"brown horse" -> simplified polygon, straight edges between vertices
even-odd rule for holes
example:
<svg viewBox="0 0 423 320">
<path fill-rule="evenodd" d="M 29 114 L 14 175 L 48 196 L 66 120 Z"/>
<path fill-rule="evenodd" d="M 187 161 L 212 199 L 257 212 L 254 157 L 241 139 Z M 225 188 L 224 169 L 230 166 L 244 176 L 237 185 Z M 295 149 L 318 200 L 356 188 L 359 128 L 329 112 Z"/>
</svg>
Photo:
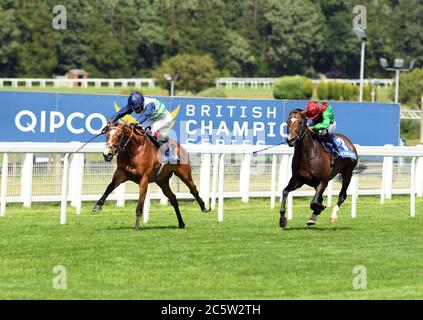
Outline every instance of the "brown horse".
<svg viewBox="0 0 423 320">
<path fill-rule="evenodd" d="M 315 188 L 316 193 L 310 205 L 311 210 L 313 210 L 312 217 L 308 220 L 307 225 L 315 225 L 318 215 L 326 208 L 323 204 L 323 194 L 329 182 L 339 173 L 342 177 L 342 187 L 339 195 L 337 204 L 334 208 L 330 220 L 332 224 L 336 224 L 338 214 L 340 207 L 347 197 L 347 189 L 350 183 L 353 172 L 358 162 L 358 155 L 355 147 L 349 139 L 341 134 L 337 134 L 354 152 L 357 160 L 348 158 L 344 159 L 340 157 L 335 160 L 332 159 L 332 155 L 325 149 L 321 143 L 314 138 L 314 134 L 309 130 L 306 117 L 301 110 L 297 109 L 290 113 L 287 121 L 288 129 L 287 144 L 292 147 L 295 146 L 294 154 L 292 164 L 292 176 L 287 186 L 283 191 L 282 201 L 280 211 L 280 228 L 286 228 L 287 224 L 285 213 L 286 200 L 289 193 L 299 188 L 305 184 Z"/>
<path fill-rule="evenodd" d="M 134 229 L 139 231 L 140 220 L 143 210 L 148 184 L 154 182 L 162 189 L 164 194 L 169 200 L 175 211 L 180 229 L 185 227 L 179 208 L 177 199 L 169 185 L 169 180 L 174 173 L 177 176 L 186 184 L 190 191 L 197 201 L 202 211 L 205 212 L 211 211 L 205 208 L 205 204 L 200 197 L 191 175 L 191 166 L 189 165 L 187 152 L 181 146 L 175 142 L 176 148 L 174 152 L 178 155 L 180 160 L 175 163 L 162 164 L 160 161 L 163 154 L 147 135 L 143 128 L 122 123 L 111 127 L 106 133 L 106 147 L 103 154 L 105 160 L 110 162 L 117 153 L 117 168 L 110 183 L 102 197 L 98 201 L 92 211 L 97 212 L 101 210 L 109 194 L 122 183 L 128 181 L 133 181 L 139 185 L 139 195 L 138 204 L 136 208 L 136 220 Z"/>
</svg>

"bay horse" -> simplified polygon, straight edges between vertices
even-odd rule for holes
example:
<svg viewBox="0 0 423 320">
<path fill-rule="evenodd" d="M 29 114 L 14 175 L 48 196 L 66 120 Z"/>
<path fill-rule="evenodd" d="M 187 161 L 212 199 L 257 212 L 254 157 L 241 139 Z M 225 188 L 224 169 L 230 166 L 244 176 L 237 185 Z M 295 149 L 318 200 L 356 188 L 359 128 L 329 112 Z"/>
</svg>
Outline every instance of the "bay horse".
<svg viewBox="0 0 423 320">
<path fill-rule="evenodd" d="M 314 188 L 316 192 L 311 202 L 310 207 L 313 212 L 311 218 L 307 221 L 307 225 L 314 225 L 319 214 L 326 208 L 323 204 L 323 194 L 329 182 L 339 173 L 342 177 L 342 187 L 338 197 L 337 205 L 334 208 L 329 221 L 334 225 L 337 221 L 337 217 L 340 207 L 347 197 L 347 190 L 350 183 L 353 172 L 358 162 L 358 155 L 355 147 L 351 141 L 343 135 L 337 134 L 350 148 L 356 154 L 356 159 L 339 157 L 333 160 L 332 156 L 315 137 L 318 134 L 313 134 L 309 129 L 306 118 L 302 110 L 296 109 L 289 114 L 287 122 L 288 128 L 288 133 L 287 142 L 290 147 L 294 147 L 294 154 L 292 164 L 292 176 L 287 186 L 283 191 L 280 212 L 280 228 L 287 228 L 287 220 L 285 217 L 286 200 L 289 193 L 301 187 L 305 184 Z"/>
<path fill-rule="evenodd" d="M 167 163 L 162 165 L 161 161 L 162 154 L 157 145 L 153 143 L 143 128 L 125 123 L 121 123 L 110 127 L 106 133 L 106 147 L 103 154 L 105 161 L 110 162 L 116 154 L 117 156 L 117 168 L 114 174 L 111 182 L 107 187 L 103 195 L 98 201 L 94 207 L 93 212 L 101 211 L 104 204 L 110 193 L 122 183 L 128 181 L 132 181 L 139 185 L 139 197 L 136 209 L 136 218 L 134 230 L 139 230 L 140 220 L 143 213 L 143 209 L 148 185 L 154 182 L 161 188 L 164 194 L 169 200 L 175 211 L 180 229 L 184 228 L 185 224 L 182 218 L 176 196 L 172 191 L 169 185 L 170 178 L 174 174 L 181 179 L 184 184 L 188 187 L 191 193 L 197 201 L 202 211 L 207 212 L 211 210 L 205 208 L 205 203 L 200 197 L 195 184 L 192 178 L 191 169 L 188 159 L 188 153 L 178 143 L 174 142 L 176 146 L 175 151 L 179 158 L 179 161 L 172 163 Z"/>
</svg>

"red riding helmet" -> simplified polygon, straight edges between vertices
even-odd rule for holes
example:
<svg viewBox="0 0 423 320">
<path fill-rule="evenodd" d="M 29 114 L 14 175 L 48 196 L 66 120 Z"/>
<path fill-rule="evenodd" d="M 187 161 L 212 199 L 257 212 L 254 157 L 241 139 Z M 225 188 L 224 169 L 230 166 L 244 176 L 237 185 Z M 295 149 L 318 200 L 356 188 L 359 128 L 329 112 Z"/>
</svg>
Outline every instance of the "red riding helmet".
<svg viewBox="0 0 423 320">
<path fill-rule="evenodd" d="M 320 104 L 319 103 L 315 101 L 310 101 L 306 106 L 306 110 L 305 115 L 308 120 L 313 120 L 317 118 L 321 113 L 322 109 Z"/>
</svg>

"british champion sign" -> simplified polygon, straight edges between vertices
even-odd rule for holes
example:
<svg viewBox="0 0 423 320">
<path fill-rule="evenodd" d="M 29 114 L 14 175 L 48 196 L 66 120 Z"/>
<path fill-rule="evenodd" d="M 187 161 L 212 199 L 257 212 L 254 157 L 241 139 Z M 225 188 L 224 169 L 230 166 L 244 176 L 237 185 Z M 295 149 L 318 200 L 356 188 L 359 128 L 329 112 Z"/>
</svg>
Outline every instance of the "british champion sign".
<svg viewBox="0 0 423 320">
<path fill-rule="evenodd" d="M 297 108 L 303 108 L 308 101 L 274 100 L 254 100 L 199 98 L 183 98 L 155 97 L 167 106 L 174 120 L 171 135 L 182 143 L 243 144 L 273 145 L 282 142 L 286 139 L 286 120 L 290 111 Z M 113 114 L 126 105 L 127 97 L 122 95 L 102 95 L 58 94 L 19 92 L 0 92 L 0 108 L 2 113 L 0 141 L 5 142 L 54 142 L 87 141 L 95 134 L 99 133 Z M 355 144 L 374 146 L 388 144 L 399 145 L 399 105 L 387 103 L 370 103 L 332 102 L 337 124 L 337 131 L 349 136 Z M 137 115 L 132 113 L 123 119 L 128 122 L 135 122 Z"/>
</svg>

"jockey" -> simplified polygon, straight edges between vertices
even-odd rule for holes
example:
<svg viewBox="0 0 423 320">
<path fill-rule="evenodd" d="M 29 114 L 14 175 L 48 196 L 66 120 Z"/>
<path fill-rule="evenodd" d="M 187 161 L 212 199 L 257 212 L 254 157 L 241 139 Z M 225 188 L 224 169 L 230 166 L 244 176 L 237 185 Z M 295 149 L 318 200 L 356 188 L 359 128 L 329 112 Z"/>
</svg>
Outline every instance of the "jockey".
<svg viewBox="0 0 423 320">
<path fill-rule="evenodd" d="M 331 143 L 336 153 L 339 155 L 339 151 L 336 142 L 333 140 L 337 137 L 331 133 L 336 129 L 336 123 L 332 107 L 329 103 L 323 102 L 311 101 L 306 105 L 305 115 L 308 120 L 312 120 L 312 126 L 309 126 L 309 130 L 315 134 L 317 130 L 317 133 L 322 140 Z"/>
<path fill-rule="evenodd" d="M 148 134 L 154 137 L 158 141 L 162 143 L 168 143 L 168 136 L 173 119 L 170 113 L 163 103 L 153 98 L 145 98 L 140 92 L 132 92 L 128 98 L 127 106 L 123 108 L 113 116 L 111 118 L 111 123 L 114 123 L 124 116 L 134 112 L 140 115 L 137 120 L 146 130 Z M 110 125 L 109 123 L 102 131 L 104 133 L 109 129 Z M 169 157 L 169 147 L 166 151 L 165 156 Z M 175 154 L 173 158 L 178 158 Z"/>
</svg>

